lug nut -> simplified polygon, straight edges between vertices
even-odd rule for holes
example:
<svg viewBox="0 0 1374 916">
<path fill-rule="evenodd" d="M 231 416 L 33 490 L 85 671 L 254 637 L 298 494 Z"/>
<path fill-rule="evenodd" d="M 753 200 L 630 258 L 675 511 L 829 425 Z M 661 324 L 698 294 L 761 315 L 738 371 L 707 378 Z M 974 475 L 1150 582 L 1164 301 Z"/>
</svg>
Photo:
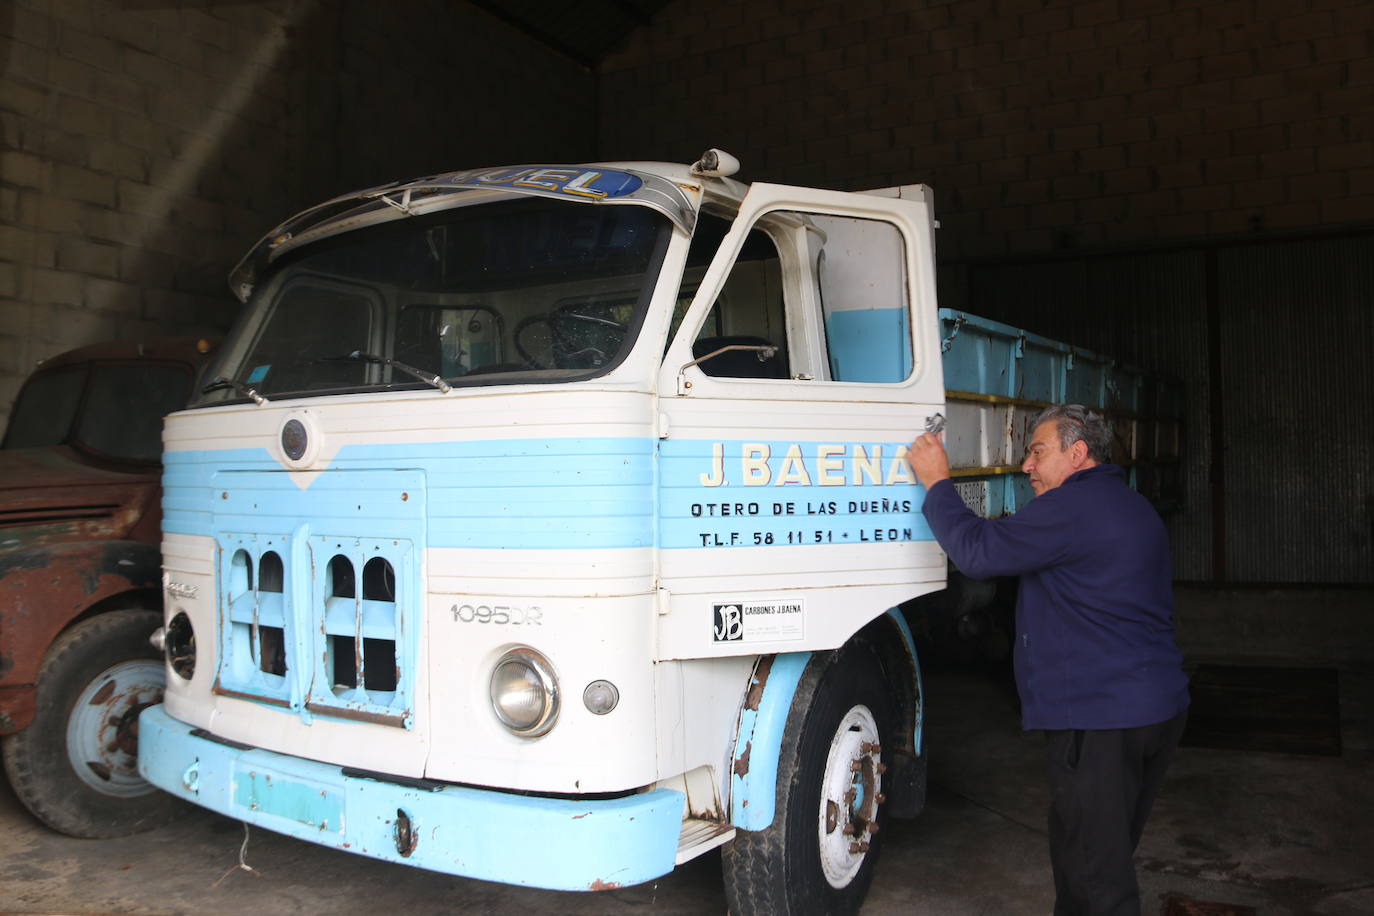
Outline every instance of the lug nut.
<svg viewBox="0 0 1374 916">
<path fill-rule="evenodd" d="M 870 848 L 870 844 L 865 841 L 858 841 L 850 843 L 849 852 L 852 854 L 866 853 Z"/>
</svg>

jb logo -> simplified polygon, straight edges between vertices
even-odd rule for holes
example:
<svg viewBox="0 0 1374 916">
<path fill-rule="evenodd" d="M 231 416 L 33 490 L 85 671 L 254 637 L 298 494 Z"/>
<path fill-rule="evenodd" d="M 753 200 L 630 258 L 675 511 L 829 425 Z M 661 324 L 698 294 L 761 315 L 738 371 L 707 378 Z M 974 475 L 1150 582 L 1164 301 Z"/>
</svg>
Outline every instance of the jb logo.
<svg viewBox="0 0 1374 916">
<path fill-rule="evenodd" d="M 738 641 L 743 639 L 743 626 L 742 611 L 740 605 L 713 605 L 714 613 L 714 641 Z"/>
</svg>

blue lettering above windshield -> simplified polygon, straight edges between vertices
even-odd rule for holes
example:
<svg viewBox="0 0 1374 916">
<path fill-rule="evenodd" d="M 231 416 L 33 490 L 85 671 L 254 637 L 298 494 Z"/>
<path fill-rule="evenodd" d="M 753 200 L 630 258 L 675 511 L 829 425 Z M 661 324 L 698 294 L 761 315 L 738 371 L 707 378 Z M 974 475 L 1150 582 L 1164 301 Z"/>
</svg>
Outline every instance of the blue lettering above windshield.
<svg viewBox="0 0 1374 916">
<path fill-rule="evenodd" d="M 527 167 L 483 169 L 457 173 L 445 179 L 444 184 L 475 188 L 507 186 L 513 188 L 541 191 L 587 200 L 597 200 L 622 197 L 633 193 L 642 186 L 642 179 L 630 173 L 620 171 L 546 166 L 525 166 Z"/>
</svg>

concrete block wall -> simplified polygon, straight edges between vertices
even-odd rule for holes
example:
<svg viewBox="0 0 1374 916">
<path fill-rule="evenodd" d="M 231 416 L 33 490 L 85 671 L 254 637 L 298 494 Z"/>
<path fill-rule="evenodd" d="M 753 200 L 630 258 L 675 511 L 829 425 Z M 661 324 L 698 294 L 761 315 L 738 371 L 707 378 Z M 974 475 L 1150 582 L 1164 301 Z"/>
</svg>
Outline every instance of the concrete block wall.
<svg viewBox="0 0 1374 916">
<path fill-rule="evenodd" d="M 251 3 L 146 3 L 129 0 L 0 0 L 0 423 L 24 378 L 38 360 L 81 344 L 155 334 L 223 332 L 238 309 L 224 276 L 255 240 L 293 212 L 347 190 L 438 171 L 515 161 L 589 159 L 595 146 L 595 76 L 475 9 L 436 0 L 263 0 Z"/>
<path fill-rule="evenodd" d="M 601 154 L 607 157 L 688 159 L 709 145 L 728 149 L 744 161 L 742 177 L 850 189 L 918 182 L 933 185 L 942 222 L 941 258 L 970 258 L 1225 235 L 1280 233 L 1374 221 L 1374 4 L 1366 0 L 847 0 L 674 0 L 601 67 Z"/>
</svg>

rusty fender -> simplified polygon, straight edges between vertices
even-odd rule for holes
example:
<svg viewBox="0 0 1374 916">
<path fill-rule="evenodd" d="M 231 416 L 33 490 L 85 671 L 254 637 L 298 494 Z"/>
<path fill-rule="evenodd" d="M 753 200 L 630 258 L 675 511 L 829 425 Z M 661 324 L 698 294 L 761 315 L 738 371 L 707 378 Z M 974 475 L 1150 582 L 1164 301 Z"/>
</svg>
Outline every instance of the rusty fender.
<svg viewBox="0 0 1374 916">
<path fill-rule="evenodd" d="M 813 653 L 804 651 L 761 657 L 757 663 L 743 702 L 737 731 L 730 782 L 731 825 L 749 830 L 762 830 L 771 824 L 775 813 L 775 795 L 779 755 L 785 726 L 799 682 Z"/>
<path fill-rule="evenodd" d="M 158 546 L 134 541 L 99 541 L 67 543 L 0 551 L 0 734 L 24 729 L 34 716 L 37 674 L 49 646 L 63 630 L 89 610 L 120 595 L 145 591 L 149 609 L 156 609 L 161 558 Z"/>
</svg>

